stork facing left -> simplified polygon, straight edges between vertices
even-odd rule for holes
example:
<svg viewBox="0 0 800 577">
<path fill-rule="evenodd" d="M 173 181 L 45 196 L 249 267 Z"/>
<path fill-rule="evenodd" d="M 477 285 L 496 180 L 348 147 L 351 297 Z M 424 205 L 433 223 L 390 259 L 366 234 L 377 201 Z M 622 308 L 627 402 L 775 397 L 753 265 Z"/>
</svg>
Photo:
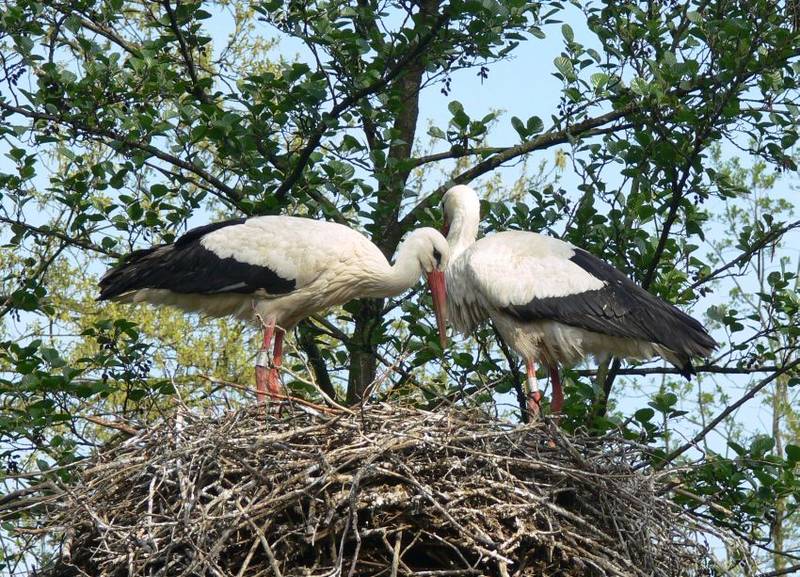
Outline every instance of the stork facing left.
<svg viewBox="0 0 800 577">
<path fill-rule="evenodd" d="M 448 262 L 449 247 L 443 236 L 433 228 L 420 228 L 409 234 L 397 251 L 394 265 L 390 265 L 380 249 L 360 233 L 343 225 L 293 216 L 264 216 L 213 223 L 190 230 L 174 242 L 133 252 L 118 266 L 108 271 L 100 281 L 101 292 L 98 300 L 169 305 L 215 317 L 232 316 L 247 320 L 260 320 L 263 330 L 262 346 L 256 358 L 257 400 L 262 404 L 268 392 L 272 397 L 280 393 L 280 368 L 284 334 L 307 316 L 358 298 L 379 298 L 397 295 L 412 287 L 423 273 L 427 275 L 442 347 L 446 344 L 445 330 L 446 302 L 444 272 Z M 269 360 L 269 347 L 273 342 L 273 356 Z"/>
<path fill-rule="evenodd" d="M 536 377 L 536 363 L 542 361 L 549 367 L 553 390 L 552 412 L 559 413 L 564 400 L 557 365 L 571 365 L 590 355 L 603 359 L 609 356 L 638 359 L 660 356 L 676 366 L 688 378 L 692 371 L 691 358 L 709 356 L 718 345 L 699 321 L 637 285 L 616 268 L 585 251 L 559 239 L 524 231 L 499 232 L 476 241 L 480 217 L 480 203 L 476 192 L 468 186 L 458 185 L 448 190 L 443 197 L 445 229 L 450 246 L 450 263 L 446 271 L 451 318 L 456 329 L 465 334 L 472 333 L 481 322 L 491 319 L 504 341 L 524 359 L 527 371 L 528 414 L 538 414 L 541 397 Z"/>
</svg>

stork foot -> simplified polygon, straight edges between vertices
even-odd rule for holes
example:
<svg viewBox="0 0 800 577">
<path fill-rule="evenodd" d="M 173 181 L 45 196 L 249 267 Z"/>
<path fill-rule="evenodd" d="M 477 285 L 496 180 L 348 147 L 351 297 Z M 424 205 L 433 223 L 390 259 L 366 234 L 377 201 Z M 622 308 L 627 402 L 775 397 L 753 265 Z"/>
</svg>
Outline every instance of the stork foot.
<svg viewBox="0 0 800 577">
<path fill-rule="evenodd" d="M 269 355 L 269 350 L 272 340 L 275 327 L 275 321 L 273 320 L 268 324 L 263 321 L 260 316 L 256 315 L 264 327 L 262 345 L 256 356 L 255 363 L 256 393 L 257 403 L 262 408 L 266 401 L 267 391 L 270 390 L 270 379 L 269 375 L 272 364 Z"/>
<path fill-rule="evenodd" d="M 267 377 L 267 384 L 268 394 L 273 398 L 278 398 L 278 396 L 282 394 L 282 384 L 279 373 L 277 368 L 273 366 L 269 369 Z"/>
<path fill-rule="evenodd" d="M 527 409 L 530 420 L 538 420 L 541 416 L 541 405 L 542 395 L 540 391 L 536 390 L 528 393 L 527 404 Z"/>
<path fill-rule="evenodd" d="M 256 365 L 255 370 L 257 404 L 260 406 L 266 402 L 267 392 L 270 388 L 269 384 L 270 378 L 269 376 L 271 371 L 268 367 Z"/>
<path fill-rule="evenodd" d="M 257 401 L 259 409 L 259 414 L 265 414 L 268 401 L 274 401 L 269 404 L 268 410 L 271 415 L 275 409 L 279 415 L 281 411 L 280 397 L 282 394 L 282 384 L 277 367 L 256 366 L 255 370 L 257 391 Z"/>
</svg>

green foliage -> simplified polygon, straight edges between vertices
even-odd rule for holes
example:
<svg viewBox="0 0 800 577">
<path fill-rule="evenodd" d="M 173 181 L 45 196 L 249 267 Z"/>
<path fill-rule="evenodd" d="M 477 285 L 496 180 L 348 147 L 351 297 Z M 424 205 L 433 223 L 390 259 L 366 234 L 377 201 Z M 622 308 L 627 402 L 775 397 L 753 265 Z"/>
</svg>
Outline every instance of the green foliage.
<svg viewBox="0 0 800 577">
<path fill-rule="evenodd" d="M 654 294 L 708 316 L 723 346 L 714 367 L 744 374 L 737 383 L 749 386 L 798 356 L 797 259 L 779 247 L 798 226 L 787 200 L 763 192 L 779 186 L 778 177 L 796 168 L 799 36 L 786 7 L 763 1 L 576 3 L 581 15 L 557 1 L 289 2 L 149 3 L 125 0 L 90 0 L 69 4 L 15 0 L 0 8 L 0 223 L 0 372 L 0 437 L 8 466 L 29 472 L 74 460 L 113 434 L 94 417 L 145 423 L 180 403 L 237 403 L 250 397 L 221 383 L 251 383 L 253 331 L 238 323 L 201 321 L 175 312 L 94 303 L 94 283 L 103 270 L 132 249 L 172 240 L 188 226 L 216 217 L 287 212 L 346 223 L 365 231 L 388 256 L 413 226 L 439 224 L 436 204 L 449 183 L 474 181 L 501 166 L 560 145 L 552 170 L 547 161 L 512 187 L 496 181 L 485 182 L 484 229 L 536 230 L 563 237 L 618 266 Z M 300 395 L 318 396 L 314 382 L 342 402 L 357 402 L 368 389 L 378 398 L 401 396 L 434 406 L 443 399 L 481 404 L 508 415 L 518 410 L 519 362 L 499 345 L 489 325 L 447 351 L 439 350 L 426 296 L 421 292 L 393 300 L 356 302 L 300 326 L 290 343 L 285 384 Z M 698 445 L 710 457 L 680 481 L 695 498 L 721 494 L 719 509 L 694 501 L 703 513 L 778 542 L 768 516 L 788 520 L 795 509 L 799 426 L 787 393 L 800 379 L 795 370 L 776 378 L 770 407 L 779 418 L 770 434 L 774 447 L 723 419 L 716 431 L 746 450 L 729 458 L 722 448 Z M 567 370 L 564 428 L 599 432 L 615 427 L 653 446 L 656 465 L 730 402 L 732 393 L 711 374 L 688 386 L 668 378 L 658 385 L 606 363 L 595 374 Z M 564 43 L 550 70 L 562 88 L 558 108 L 477 113 L 454 97 L 461 74 L 478 74 L 491 98 L 493 66 L 548 34 Z M 448 112 L 427 127 L 428 144 L 418 130 L 421 95 L 438 90 L 449 100 Z M 274 36 L 304 51 L 298 60 L 274 50 Z M 723 152 L 744 150 L 754 164 L 722 161 Z M 490 147 L 496 127 L 510 128 L 511 141 Z M 638 401 L 618 393 L 644 388 Z M 25 481 L 7 481 L 9 491 Z"/>
</svg>

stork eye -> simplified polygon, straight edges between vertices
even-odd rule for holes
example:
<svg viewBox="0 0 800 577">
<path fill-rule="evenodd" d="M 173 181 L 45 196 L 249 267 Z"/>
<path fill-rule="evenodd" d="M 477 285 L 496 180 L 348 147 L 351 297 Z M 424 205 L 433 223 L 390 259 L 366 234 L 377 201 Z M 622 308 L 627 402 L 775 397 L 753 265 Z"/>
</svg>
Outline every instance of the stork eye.
<svg viewBox="0 0 800 577">
<path fill-rule="evenodd" d="M 436 264 L 438 267 L 441 263 L 442 254 L 435 248 L 434 247 L 433 254 L 434 258 L 436 262 Z"/>
</svg>

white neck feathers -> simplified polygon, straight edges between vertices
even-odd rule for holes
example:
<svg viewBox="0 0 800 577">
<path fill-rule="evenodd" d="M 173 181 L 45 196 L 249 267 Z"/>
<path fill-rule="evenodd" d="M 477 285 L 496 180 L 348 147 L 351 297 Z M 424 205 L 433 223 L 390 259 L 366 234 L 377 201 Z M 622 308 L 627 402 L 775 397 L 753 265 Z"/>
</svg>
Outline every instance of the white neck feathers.
<svg viewBox="0 0 800 577">
<path fill-rule="evenodd" d="M 424 243 L 418 231 L 414 231 L 399 247 L 396 253 L 394 265 L 389 266 L 384 259 L 384 265 L 375 269 L 370 284 L 369 293 L 363 296 L 380 298 L 398 295 L 416 284 L 424 270 L 420 261 L 420 254 L 424 247 Z"/>
<path fill-rule="evenodd" d="M 459 185 L 448 190 L 443 201 L 446 218 L 449 225 L 447 240 L 450 247 L 450 255 L 451 263 L 461 253 L 474 243 L 477 237 L 480 218 L 480 202 L 474 190 L 467 186 Z"/>
</svg>

